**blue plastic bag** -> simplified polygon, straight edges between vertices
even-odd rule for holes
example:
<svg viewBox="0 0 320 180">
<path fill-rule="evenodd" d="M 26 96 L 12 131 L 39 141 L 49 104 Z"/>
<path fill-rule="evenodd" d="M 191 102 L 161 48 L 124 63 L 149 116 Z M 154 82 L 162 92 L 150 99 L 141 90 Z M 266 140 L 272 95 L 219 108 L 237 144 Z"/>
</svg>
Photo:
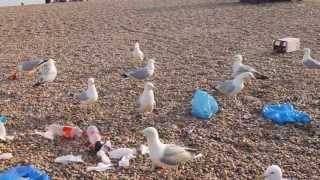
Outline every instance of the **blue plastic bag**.
<svg viewBox="0 0 320 180">
<path fill-rule="evenodd" d="M 288 103 L 283 103 L 285 104 L 274 104 L 276 105 L 269 104 L 264 106 L 262 112 L 264 117 L 271 120 L 275 123 L 279 125 L 284 125 L 288 123 L 297 123 L 306 124 L 310 123 L 311 119 L 309 114 L 305 112 L 299 111 L 298 111 L 294 108 L 292 104 Z"/>
<path fill-rule="evenodd" d="M 5 123 L 7 121 L 7 117 L 6 116 L 0 115 L 0 123 Z"/>
<path fill-rule="evenodd" d="M 192 115 L 198 118 L 204 119 L 208 119 L 212 117 L 215 113 L 217 113 L 219 109 L 217 101 L 211 96 L 206 92 L 201 90 L 197 90 L 194 94 L 193 96 L 192 103 L 192 112 L 191 110 Z"/>
<path fill-rule="evenodd" d="M 51 179 L 45 172 L 38 169 L 31 165 L 22 166 L 18 165 L 18 166 L 13 167 L 4 172 L 0 173 L 0 180 L 20 180 L 23 178 L 25 178 L 29 180 L 49 180 Z"/>
</svg>

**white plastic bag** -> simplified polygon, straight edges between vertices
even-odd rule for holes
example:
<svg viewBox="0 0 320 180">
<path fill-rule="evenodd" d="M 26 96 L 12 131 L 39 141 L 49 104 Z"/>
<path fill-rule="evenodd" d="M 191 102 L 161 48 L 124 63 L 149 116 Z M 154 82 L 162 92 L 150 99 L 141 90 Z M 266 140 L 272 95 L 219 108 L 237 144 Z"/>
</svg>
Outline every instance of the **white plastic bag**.
<svg viewBox="0 0 320 180">
<path fill-rule="evenodd" d="M 132 148 L 134 149 L 126 148 L 118 148 L 120 149 L 116 149 L 109 152 L 109 155 L 111 159 L 120 159 L 125 156 L 130 154 L 135 155 L 136 153 L 136 149 Z"/>
<path fill-rule="evenodd" d="M 53 140 L 54 138 L 54 134 L 50 131 L 42 132 L 35 130 L 35 134 L 42 136 L 48 139 Z"/>
<path fill-rule="evenodd" d="M 149 148 L 146 146 L 142 144 L 140 147 L 140 151 L 142 155 L 149 154 Z"/>
<path fill-rule="evenodd" d="M 4 141 L 8 140 L 12 140 L 15 138 L 12 136 L 7 136 L 6 129 L 3 123 L 0 123 L 0 140 Z"/>
<path fill-rule="evenodd" d="M 132 159 L 136 157 L 132 154 L 128 154 L 128 155 L 123 156 L 119 162 L 118 163 L 120 167 L 126 167 L 124 168 L 129 167 L 130 163 L 130 159 Z"/>
<path fill-rule="evenodd" d="M 81 155 L 75 156 L 71 154 L 69 155 L 61 156 L 56 158 L 56 159 L 53 161 L 57 163 L 68 164 L 72 162 L 79 162 L 83 163 L 84 161 L 82 159 Z"/>
<path fill-rule="evenodd" d="M 11 158 L 13 157 L 12 153 L 3 153 L 1 154 L 0 155 L 0 160 L 12 159 Z"/>
<path fill-rule="evenodd" d="M 113 170 L 114 168 L 112 164 L 105 164 L 101 162 L 96 165 L 98 166 L 91 166 L 87 167 L 86 171 L 97 171 L 99 172 L 109 170 Z"/>
</svg>

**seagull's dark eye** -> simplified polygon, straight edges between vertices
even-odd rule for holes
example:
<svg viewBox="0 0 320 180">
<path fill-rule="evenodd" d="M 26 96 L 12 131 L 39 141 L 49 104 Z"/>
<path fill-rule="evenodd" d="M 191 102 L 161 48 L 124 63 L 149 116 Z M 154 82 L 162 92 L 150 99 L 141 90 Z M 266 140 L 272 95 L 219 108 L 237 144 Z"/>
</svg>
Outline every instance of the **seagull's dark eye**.
<svg viewBox="0 0 320 180">
<path fill-rule="evenodd" d="M 271 172 L 270 174 L 275 174 L 275 172 Z"/>
</svg>

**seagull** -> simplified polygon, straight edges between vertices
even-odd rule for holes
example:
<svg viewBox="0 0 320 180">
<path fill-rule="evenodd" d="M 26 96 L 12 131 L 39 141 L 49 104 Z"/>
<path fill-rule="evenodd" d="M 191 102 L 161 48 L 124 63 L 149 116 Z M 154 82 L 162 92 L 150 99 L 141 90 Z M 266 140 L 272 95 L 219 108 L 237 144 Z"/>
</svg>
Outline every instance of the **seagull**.
<svg viewBox="0 0 320 180">
<path fill-rule="evenodd" d="M 238 102 L 236 96 L 244 87 L 244 83 L 245 79 L 250 78 L 248 77 L 255 78 L 255 76 L 250 72 L 246 72 L 237 76 L 232 80 L 227 80 L 223 82 L 218 82 L 217 86 L 214 88 L 216 89 L 223 94 L 227 95 L 228 96 L 234 96 L 236 101 L 237 102 Z"/>
<path fill-rule="evenodd" d="M 138 103 L 139 105 L 138 112 L 143 113 L 151 113 L 153 111 L 154 107 L 156 104 L 154 97 L 154 91 L 153 93 L 154 85 L 150 82 L 146 82 L 144 86 L 144 90 L 143 93 L 139 96 Z"/>
<path fill-rule="evenodd" d="M 43 64 L 44 66 L 41 70 L 39 75 L 37 79 L 38 79 L 38 82 L 32 86 L 34 87 L 38 86 L 47 82 L 51 82 L 54 81 L 57 75 L 57 70 L 55 64 L 56 61 L 52 60 L 54 59 L 50 59 L 48 60 L 43 62 L 38 65 L 39 66 Z"/>
<path fill-rule="evenodd" d="M 284 180 L 286 179 L 282 178 L 282 171 L 280 167 L 276 165 L 272 165 L 268 167 L 265 172 L 264 175 L 260 176 L 260 179 L 271 180 Z"/>
<path fill-rule="evenodd" d="M 197 150 L 176 145 L 172 144 L 164 144 L 160 142 L 159 137 L 157 130 L 153 127 L 148 127 L 142 131 L 143 135 L 147 138 L 148 147 L 149 149 L 149 153 L 152 163 L 152 171 L 154 171 L 156 167 L 169 168 L 174 168 L 178 167 L 178 165 L 185 162 L 196 158 L 200 156 L 195 154 Z"/>
<path fill-rule="evenodd" d="M 130 78 L 129 77 L 139 80 L 141 80 L 146 79 L 152 76 L 154 72 L 155 67 L 154 65 L 155 61 L 154 59 L 150 59 L 149 58 L 148 63 L 145 67 L 133 70 L 126 73 L 122 75 L 122 77 L 126 78 Z"/>
<path fill-rule="evenodd" d="M 320 69 L 320 61 L 316 60 L 311 57 L 311 50 L 309 48 L 305 48 L 304 50 L 303 63 L 304 66 L 309 69 Z"/>
<path fill-rule="evenodd" d="M 77 101 L 81 102 L 79 103 L 81 104 L 85 104 L 85 105 L 94 103 L 95 102 L 98 100 L 98 95 L 95 85 L 94 78 L 89 78 L 87 82 L 88 86 L 87 90 L 83 92 L 76 97 Z"/>
<path fill-rule="evenodd" d="M 141 50 L 138 42 L 136 42 L 133 50 L 132 51 L 132 55 L 135 61 L 136 60 L 142 60 L 140 61 L 144 60 L 144 54 Z"/>
<path fill-rule="evenodd" d="M 238 54 L 233 57 L 234 62 L 232 68 L 233 74 L 232 72 L 232 77 L 234 78 L 239 75 L 245 72 L 249 72 L 253 73 L 256 78 L 259 79 L 268 79 L 268 77 L 264 75 L 263 75 L 256 71 L 253 67 L 246 65 L 242 64 L 243 59 L 242 55 Z"/>
<path fill-rule="evenodd" d="M 23 62 L 16 67 L 16 70 L 14 70 L 13 74 L 9 76 L 9 79 L 14 80 L 18 79 L 17 78 L 17 73 L 27 72 L 27 75 L 31 76 L 36 70 L 39 66 L 45 62 L 49 61 L 48 60 L 40 59 L 32 59 Z"/>
</svg>

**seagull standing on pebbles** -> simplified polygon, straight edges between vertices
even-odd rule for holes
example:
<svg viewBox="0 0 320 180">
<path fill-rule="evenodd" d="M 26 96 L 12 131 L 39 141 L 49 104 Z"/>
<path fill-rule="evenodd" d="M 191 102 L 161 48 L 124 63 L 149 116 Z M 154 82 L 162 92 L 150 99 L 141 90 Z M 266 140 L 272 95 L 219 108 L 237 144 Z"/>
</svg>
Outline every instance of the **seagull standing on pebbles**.
<svg viewBox="0 0 320 180">
<path fill-rule="evenodd" d="M 37 83 L 32 86 L 34 87 L 38 86 L 47 82 L 51 82 L 54 81 L 57 75 L 57 70 L 55 64 L 56 61 L 52 60 L 54 59 L 50 59 L 48 60 L 43 62 L 38 65 L 39 66 L 43 64 L 44 64 L 44 66 L 41 70 L 39 75 L 37 79 L 38 81 Z"/>
<path fill-rule="evenodd" d="M 132 53 L 134 60 L 139 60 L 143 61 L 144 59 L 144 54 L 141 50 L 138 42 L 136 42 L 133 51 L 132 49 Z"/>
<path fill-rule="evenodd" d="M 87 90 L 83 92 L 75 98 L 81 103 L 79 104 L 81 104 L 88 105 L 86 104 L 91 104 L 97 101 L 98 99 L 98 94 L 96 89 L 95 84 L 94 78 L 89 78 L 87 82 L 88 86 Z"/>
<path fill-rule="evenodd" d="M 15 71 L 14 71 L 12 75 L 10 75 L 9 79 L 14 80 L 18 79 L 17 78 L 17 73 L 20 73 L 27 72 L 27 75 L 31 76 L 40 65 L 41 64 L 42 64 L 48 60 L 40 59 L 35 59 L 33 60 L 28 60 L 23 62 L 17 66 Z"/>
<path fill-rule="evenodd" d="M 254 74 L 254 76 L 258 79 L 268 79 L 268 77 L 263 75 L 256 71 L 253 67 L 246 65 L 245 65 L 242 63 L 243 59 L 242 55 L 238 54 L 233 57 L 234 63 L 232 67 L 233 73 L 232 72 L 232 77 L 234 78 L 239 75 L 246 72 L 250 72 Z"/>
<path fill-rule="evenodd" d="M 146 82 L 144 86 L 144 90 L 143 92 L 140 96 L 138 100 L 139 108 L 138 107 L 138 112 L 143 113 L 151 113 L 153 110 L 156 104 L 154 97 L 154 91 L 153 93 L 154 85 L 150 82 Z"/>
<path fill-rule="evenodd" d="M 268 167 L 265 172 L 264 175 L 261 176 L 260 179 L 271 180 L 284 180 L 286 179 L 282 178 L 282 171 L 280 167 L 276 165 L 272 165 Z"/>
<path fill-rule="evenodd" d="M 228 96 L 234 96 L 237 103 L 238 103 L 236 96 L 244 87 L 244 82 L 247 78 L 252 77 L 250 78 L 255 78 L 253 74 L 250 72 L 246 72 L 237 76 L 232 80 L 227 80 L 223 82 L 218 82 L 217 86 L 215 88 L 220 92 Z"/>
<path fill-rule="evenodd" d="M 154 65 L 155 61 L 154 59 L 150 59 L 149 58 L 148 63 L 145 67 L 131 71 L 128 72 L 122 75 L 122 77 L 127 78 L 131 77 L 132 78 L 139 80 L 141 80 L 151 77 L 153 75 L 155 67 Z"/>
<path fill-rule="evenodd" d="M 174 168 L 178 167 L 178 165 L 185 162 L 196 158 L 201 156 L 201 154 L 199 155 L 195 155 L 195 149 L 188 148 L 179 146 L 172 144 L 164 144 L 160 142 L 159 137 L 157 130 L 153 127 L 149 127 L 143 130 L 143 132 L 144 136 L 148 139 L 147 140 L 149 150 L 149 154 L 152 161 L 152 170 L 155 170 L 156 167 L 169 168 Z"/>
<path fill-rule="evenodd" d="M 309 48 L 305 48 L 304 50 L 303 63 L 304 66 L 309 69 L 320 69 L 320 63 L 319 61 L 312 58 L 311 55 L 311 50 Z"/>
</svg>

